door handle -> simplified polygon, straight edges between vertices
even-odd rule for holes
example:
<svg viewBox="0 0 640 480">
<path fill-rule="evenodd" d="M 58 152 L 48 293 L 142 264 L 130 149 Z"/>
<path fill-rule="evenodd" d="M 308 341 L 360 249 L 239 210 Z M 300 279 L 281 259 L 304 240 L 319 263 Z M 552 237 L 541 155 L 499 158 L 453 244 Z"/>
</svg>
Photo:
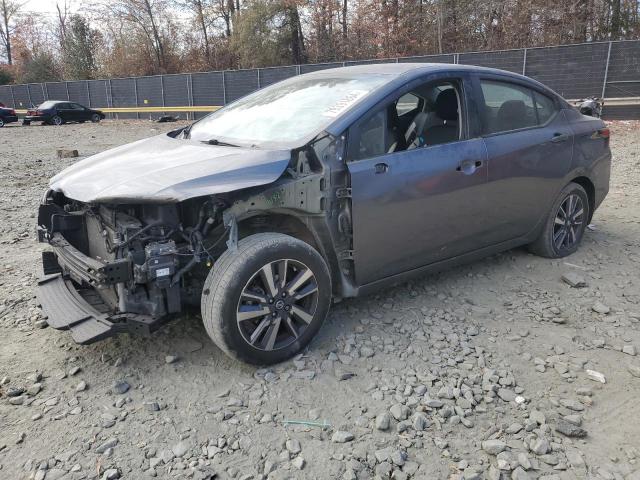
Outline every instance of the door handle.
<svg viewBox="0 0 640 480">
<path fill-rule="evenodd" d="M 377 163 L 379 164 L 375 164 L 374 169 L 375 169 L 375 173 L 378 174 L 386 173 L 389 169 L 389 168 L 388 164 L 384 163 Z"/>
<path fill-rule="evenodd" d="M 565 141 L 569 139 L 569 135 L 568 134 L 556 133 L 552 136 L 551 142 L 556 143 L 564 142 Z"/>
<path fill-rule="evenodd" d="M 479 160 L 475 162 L 471 160 L 463 160 L 456 169 L 456 171 L 461 172 L 468 175 L 473 174 L 476 170 L 482 166 L 482 161 Z"/>
</svg>

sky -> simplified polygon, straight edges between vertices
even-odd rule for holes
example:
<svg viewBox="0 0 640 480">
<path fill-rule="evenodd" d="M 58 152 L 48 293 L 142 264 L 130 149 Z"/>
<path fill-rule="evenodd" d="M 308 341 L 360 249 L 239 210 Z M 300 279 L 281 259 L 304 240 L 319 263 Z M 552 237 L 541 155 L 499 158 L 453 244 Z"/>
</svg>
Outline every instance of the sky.
<svg viewBox="0 0 640 480">
<path fill-rule="evenodd" d="M 34 12 L 48 14 L 56 14 L 56 5 L 57 1 L 62 6 L 65 0 L 26 0 L 26 1 L 21 11 Z M 70 6 L 73 11 L 77 10 L 81 2 L 78 0 L 67 0 L 67 2 Z"/>
</svg>

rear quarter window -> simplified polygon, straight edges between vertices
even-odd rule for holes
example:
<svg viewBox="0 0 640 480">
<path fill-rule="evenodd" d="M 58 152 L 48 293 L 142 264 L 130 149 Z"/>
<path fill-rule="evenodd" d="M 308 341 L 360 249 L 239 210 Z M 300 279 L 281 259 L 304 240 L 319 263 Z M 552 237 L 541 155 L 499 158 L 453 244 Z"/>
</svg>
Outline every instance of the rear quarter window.
<svg viewBox="0 0 640 480">
<path fill-rule="evenodd" d="M 557 110 L 555 103 L 552 99 L 544 95 L 534 91 L 534 96 L 537 114 L 538 116 L 538 122 L 542 125 L 548 122 L 555 114 Z"/>
</svg>

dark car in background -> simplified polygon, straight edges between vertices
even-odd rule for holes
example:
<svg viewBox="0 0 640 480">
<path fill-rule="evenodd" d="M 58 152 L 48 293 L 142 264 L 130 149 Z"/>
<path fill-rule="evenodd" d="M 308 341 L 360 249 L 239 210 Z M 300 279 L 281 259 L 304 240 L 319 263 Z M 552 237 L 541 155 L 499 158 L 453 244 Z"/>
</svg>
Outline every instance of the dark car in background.
<svg viewBox="0 0 640 480">
<path fill-rule="evenodd" d="M 18 121 L 18 117 L 14 109 L 4 107 L 0 105 L 0 128 L 4 126 L 9 123 L 13 123 Z"/>
<path fill-rule="evenodd" d="M 124 145 L 77 162 L 54 177 L 42 198 L 38 216 L 39 239 L 52 247 L 43 257 L 45 275 L 39 282 L 39 301 L 51 327 L 70 330 L 74 341 L 87 344 L 121 332 L 150 332 L 192 307 L 199 307 L 207 334 L 229 355 L 252 363 L 267 364 L 287 359 L 304 349 L 321 326 L 333 299 L 354 297 L 430 272 L 526 244 L 536 254 L 555 259 L 575 253 L 593 214 L 608 193 L 611 159 L 608 130 L 601 119 L 585 116 L 545 86 L 524 76 L 493 69 L 457 65 L 408 63 L 347 67 L 297 76 L 255 92 L 182 129 Z"/>
<path fill-rule="evenodd" d="M 50 100 L 41 104 L 37 108 L 28 110 L 26 115 L 23 119 L 23 124 L 28 125 L 32 122 L 40 122 L 55 125 L 60 125 L 71 122 L 83 122 L 90 121 L 96 123 L 104 119 L 105 115 L 99 110 L 92 109 L 71 101 L 56 101 Z"/>
</svg>

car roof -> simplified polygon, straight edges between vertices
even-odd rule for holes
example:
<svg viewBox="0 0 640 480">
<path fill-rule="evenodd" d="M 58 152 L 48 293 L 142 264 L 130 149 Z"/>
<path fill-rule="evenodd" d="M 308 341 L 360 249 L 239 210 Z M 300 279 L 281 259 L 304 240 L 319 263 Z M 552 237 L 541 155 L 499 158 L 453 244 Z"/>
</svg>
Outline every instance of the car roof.
<svg viewBox="0 0 640 480">
<path fill-rule="evenodd" d="M 416 75 L 433 72 L 460 71 L 469 71 L 507 74 L 519 77 L 523 76 L 511 72 L 485 67 L 469 65 L 444 63 L 393 63 L 376 63 L 355 65 L 342 67 L 319 70 L 305 74 L 306 77 L 327 75 L 348 77 L 360 75 L 374 74 L 385 75 L 399 76 L 412 73 Z"/>
</svg>

